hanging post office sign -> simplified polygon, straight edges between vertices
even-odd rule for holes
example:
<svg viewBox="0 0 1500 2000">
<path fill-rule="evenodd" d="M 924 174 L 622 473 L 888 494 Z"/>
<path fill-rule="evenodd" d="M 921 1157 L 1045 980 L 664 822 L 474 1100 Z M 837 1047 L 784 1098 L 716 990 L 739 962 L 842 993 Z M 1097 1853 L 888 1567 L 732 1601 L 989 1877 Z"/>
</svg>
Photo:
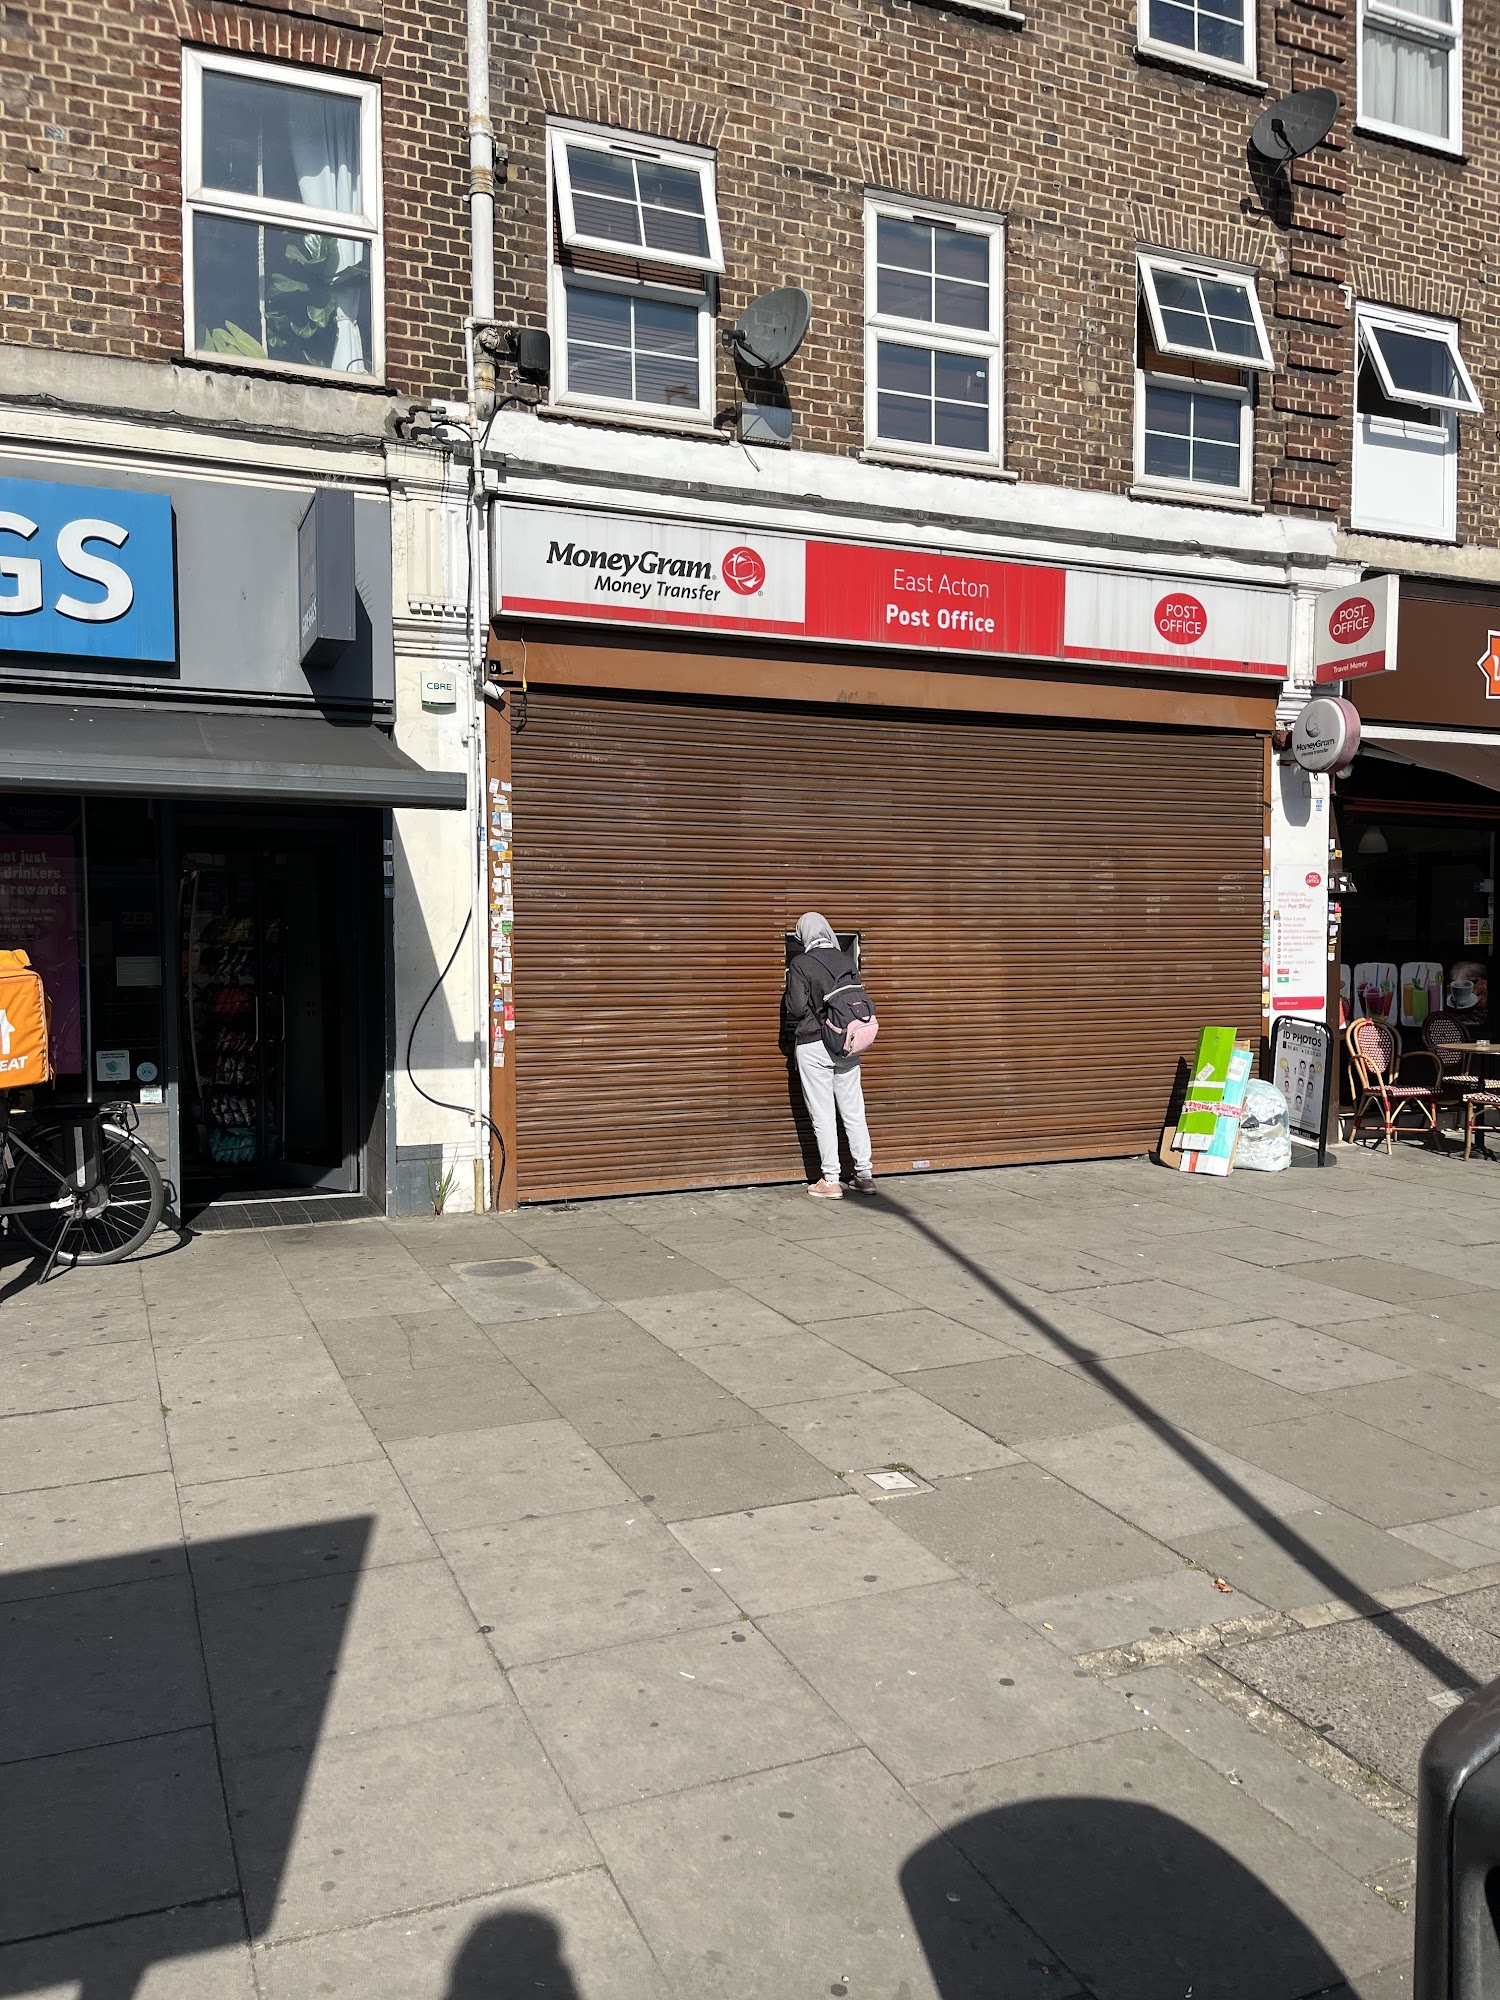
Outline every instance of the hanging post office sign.
<svg viewBox="0 0 1500 2000">
<path fill-rule="evenodd" d="M 172 662 L 178 657 L 172 502 L 164 495 L 18 479 L 0 479 L 0 653 L 59 655 L 139 662 Z"/>
<path fill-rule="evenodd" d="M 1396 671 L 1399 579 L 1395 574 L 1365 580 L 1353 588 L 1320 593 L 1316 600 L 1314 643 L 1315 681 L 1322 686 L 1340 680 Z"/>
<path fill-rule="evenodd" d="M 947 550 L 836 542 L 675 522 L 524 506 L 495 508 L 494 615 L 768 635 L 807 642 L 1109 666 L 1280 681 L 1289 670 L 1292 602 L 1284 590 L 1152 575 L 1075 569 Z"/>
</svg>

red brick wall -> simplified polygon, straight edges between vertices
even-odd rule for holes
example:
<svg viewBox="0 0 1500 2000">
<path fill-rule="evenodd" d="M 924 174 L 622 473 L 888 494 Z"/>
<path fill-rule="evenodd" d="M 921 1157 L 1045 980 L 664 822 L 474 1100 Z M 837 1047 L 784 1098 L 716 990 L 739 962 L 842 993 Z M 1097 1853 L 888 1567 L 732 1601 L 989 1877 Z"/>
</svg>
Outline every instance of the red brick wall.
<svg viewBox="0 0 1500 2000">
<path fill-rule="evenodd" d="M 185 43 L 378 78 L 382 86 L 386 252 L 387 377 L 393 388 L 422 397 L 454 394 L 463 380 L 461 321 L 468 308 L 463 0 L 387 0 L 385 5 L 309 5 L 273 0 L 252 6 L 128 0 L 14 0 L 0 9 L 0 341 L 167 361 L 183 355 L 180 144 L 181 50 Z"/>
</svg>

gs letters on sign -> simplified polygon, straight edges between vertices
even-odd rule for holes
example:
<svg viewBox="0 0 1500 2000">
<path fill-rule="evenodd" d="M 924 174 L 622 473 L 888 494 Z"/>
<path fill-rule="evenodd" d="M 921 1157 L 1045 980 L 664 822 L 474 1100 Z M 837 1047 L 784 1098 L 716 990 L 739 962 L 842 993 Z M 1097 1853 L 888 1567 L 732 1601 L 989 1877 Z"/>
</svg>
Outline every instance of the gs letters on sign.
<svg viewBox="0 0 1500 2000">
<path fill-rule="evenodd" d="M 175 661 L 177 652 L 172 503 L 165 495 L 0 478 L 0 652 L 156 662 Z"/>
</svg>

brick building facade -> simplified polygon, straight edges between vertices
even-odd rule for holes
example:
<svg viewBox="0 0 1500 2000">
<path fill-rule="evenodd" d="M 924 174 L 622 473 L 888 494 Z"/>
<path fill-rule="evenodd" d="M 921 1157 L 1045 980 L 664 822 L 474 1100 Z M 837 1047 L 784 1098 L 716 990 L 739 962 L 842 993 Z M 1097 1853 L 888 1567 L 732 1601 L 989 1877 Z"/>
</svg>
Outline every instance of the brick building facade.
<svg viewBox="0 0 1500 2000">
<path fill-rule="evenodd" d="M 464 4 L 45 4 L 10 6 L 0 21 L 0 504 L 9 593 L 0 607 L 0 929 L 20 924 L 8 859 L 41 838 L 55 845 L 63 919 L 34 949 L 72 1015 L 61 1087 L 131 1097 L 184 1205 L 343 1197 L 381 1210 L 485 1203 L 474 1029 L 482 1005 L 475 894 L 474 770 L 469 474 L 424 421 L 415 437 L 398 420 L 437 397 L 463 408 L 470 279 Z M 171 531 L 152 563 L 130 506 L 167 507 Z M 130 627 L 146 604 L 171 640 L 141 649 Z M 116 620 L 97 583 L 109 575 L 135 612 Z"/>
</svg>

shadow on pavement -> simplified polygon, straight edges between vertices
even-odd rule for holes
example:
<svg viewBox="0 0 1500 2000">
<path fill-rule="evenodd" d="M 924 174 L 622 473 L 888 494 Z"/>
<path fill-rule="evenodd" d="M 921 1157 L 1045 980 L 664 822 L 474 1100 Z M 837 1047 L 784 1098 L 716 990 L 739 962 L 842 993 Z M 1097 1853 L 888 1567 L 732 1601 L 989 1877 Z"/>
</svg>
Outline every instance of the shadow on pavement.
<svg viewBox="0 0 1500 2000">
<path fill-rule="evenodd" d="M 1065 1334 L 944 1237 L 929 1222 L 883 1190 L 884 1204 L 1008 1309 L 1058 1349 L 1074 1367 L 1097 1384 L 1195 1472 L 1230 1501 L 1288 1555 L 1328 1588 L 1329 1595 L 1382 1615 L 1382 1625 L 1393 1642 L 1452 1691 L 1466 1693 L 1474 1686 L 1472 1674 L 1394 1612 L 1387 1611 L 1330 1559 L 1265 1506 L 1188 1435 L 1181 1431 L 1127 1384 L 1101 1358 Z"/>
<path fill-rule="evenodd" d="M 237 1537 L 148 1548 L 128 1555 L 0 1574 L 0 1997 L 63 1989 L 78 2000 L 131 2000 L 153 1965 L 247 1943 L 267 1929 L 279 1893 L 373 1524 L 357 1516 Z M 69 1500 L 42 1491 L 30 1496 L 42 1520 Z"/>
<path fill-rule="evenodd" d="M 1077 1985 L 1064 1976 L 1055 1981 L 1059 2000 L 1072 2000 L 1081 1990 L 1102 2000 L 1161 2000 L 1186 1994 L 1200 2000 L 1294 2000 L 1342 1988 L 1343 1973 L 1297 1916 L 1235 1857 L 1187 1824 L 1152 1806 L 1086 1796 L 1038 1798 L 990 1810 L 960 1822 L 916 1851 L 901 1870 L 901 1886 L 942 2000 L 994 2000 L 996 1969 L 963 1936 L 954 1884 L 966 1874 L 955 1863 L 954 1846 L 1065 1963 Z"/>
<path fill-rule="evenodd" d="M 491 1917 L 474 1926 L 456 1963 L 445 2000 L 584 2000 L 562 1953 L 561 1935 L 553 1920 L 536 1911 L 520 1910 Z"/>
</svg>

